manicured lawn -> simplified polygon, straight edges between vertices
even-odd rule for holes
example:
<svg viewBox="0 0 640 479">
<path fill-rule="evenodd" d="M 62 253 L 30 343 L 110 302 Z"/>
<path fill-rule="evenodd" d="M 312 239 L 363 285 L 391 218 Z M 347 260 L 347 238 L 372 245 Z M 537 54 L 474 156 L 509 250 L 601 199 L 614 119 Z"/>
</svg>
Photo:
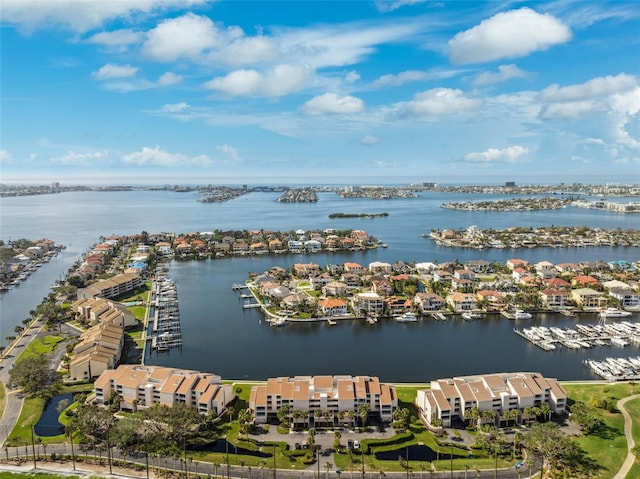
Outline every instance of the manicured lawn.
<svg viewBox="0 0 640 479">
<path fill-rule="evenodd" d="M 146 306 L 130 306 L 126 309 L 128 309 L 133 313 L 135 318 L 139 321 L 144 321 L 146 313 Z"/>
<path fill-rule="evenodd" d="M 56 349 L 57 345 L 65 339 L 64 337 L 55 335 L 46 335 L 37 338 L 30 343 L 25 349 L 20 356 L 22 359 L 26 357 L 37 355 L 38 356 L 45 354 L 52 354 Z"/>
<path fill-rule="evenodd" d="M 611 478 L 618 470 L 626 458 L 627 452 L 627 444 L 624 434 L 624 418 L 620 412 L 610 412 L 599 408 L 594 410 L 598 417 L 603 420 L 605 426 L 595 433 L 587 435 L 579 436 L 576 440 L 587 456 L 601 466 L 600 470 L 594 474 L 593 478 Z M 569 385 L 563 385 L 572 401 L 583 401 L 588 404 L 593 400 L 605 399 L 609 402 L 614 404 L 620 399 L 627 396 L 631 393 L 631 385 L 621 383 L 619 384 Z M 628 409 L 636 408 L 634 417 L 639 417 L 640 407 L 640 401 L 637 400 L 627 404 Z M 640 426 L 635 420 L 634 429 L 636 436 L 640 434 Z"/>
</svg>

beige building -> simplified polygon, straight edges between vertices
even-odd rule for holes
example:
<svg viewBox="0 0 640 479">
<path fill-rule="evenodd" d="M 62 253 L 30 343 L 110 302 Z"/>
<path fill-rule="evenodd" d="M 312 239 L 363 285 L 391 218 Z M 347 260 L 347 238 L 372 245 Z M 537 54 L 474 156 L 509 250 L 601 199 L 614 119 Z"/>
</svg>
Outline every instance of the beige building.
<svg viewBox="0 0 640 479">
<path fill-rule="evenodd" d="M 82 298 L 71 304 L 71 309 L 80 317 L 88 321 L 92 326 L 100 322 L 111 322 L 118 325 L 123 329 L 137 324 L 134 314 L 123 305 L 119 303 L 98 298 Z"/>
<path fill-rule="evenodd" d="M 105 322 L 97 324 L 86 331 L 80 336 L 79 341 L 74 348 L 73 355 L 69 365 L 69 377 L 73 380 L 88 380 L 98 376 L 108 369 L 114 368 L 119 362 L 124 342 L 124 333 L 122 328 L 115 324 L 110 322 Z"/>
<path fill-rule="evenodd" d="M 143 285 L 143 279 L 136 273 L 128 273 L 117 275 L 108 279 L 99 281 L 86 287 L 86 288 L 78 290 L 78 298 L 91 298 L 96 297 L 107 298 L 114 298 L 127 292 L 135 290 Z"/>
<path fill-rule="evenodd" d="M 220 376 L 214 374 L 156 366 L 132 365 L 121 365 L 116 369 L 103 372 L 93 385 L 98 404 L 108 404 L 112 391 L 116 393 L 120 399 L 121 408 L 129 410 L 147 408 L 155 404 L 163 404 L 169 406 L 181 403 L 191 408 L 196 408 L 200 413 L 205 414 L 209 413 L 220 414 L 234 398 L 233 386 L 229 384 L 222 384 Z"/>
<path fill-rule="evenodd" d="M 395 386 L 379 382 L 378 377 L 341 375 L 343 376 L 303 376 L 270 378 L 265 386 L 252 386 L 248 407 L 254 411 L 256 423 L 266 423 L 277 418 L 277 411 L 284 406 L 290 406 L 289 416 L 292 422 L 299 421 L 306 427 L 352 425 L 358 420 L 358 408 L 362 405 L 369 405 L 370 415 L 379 416 L 382 421 L 392 421 L 393 411 L 399 406 Z M 304 417 L 294 414 L 295 410 L 307 413 Z"/>
<path fill-rule="evenodd" d="M 465 420 L 465 411 L 477 407 L 481 415 L 483 411 L 492 410 L 496 412 L 495 423 L 500 424 L 508 421 L 504 414 L 511 410 L 518 410 L 519 415 L 516 421 L 519 423 L 523 420 L 525 408 L 538 407 L 544 403 L 548 404 L 552 412 L 559 414 L 566 414 L 567 394 L 557 380 L 545 378 L 538 373 L 517 372 L 458 377 L 431 381 L 430 389 L 418 390 L 416 404 L 419 409 L 420 419 L 430 425 L 434 419 L 441 419 L 443 427 L 450 427 L 454 419 Z"/>
</svg>

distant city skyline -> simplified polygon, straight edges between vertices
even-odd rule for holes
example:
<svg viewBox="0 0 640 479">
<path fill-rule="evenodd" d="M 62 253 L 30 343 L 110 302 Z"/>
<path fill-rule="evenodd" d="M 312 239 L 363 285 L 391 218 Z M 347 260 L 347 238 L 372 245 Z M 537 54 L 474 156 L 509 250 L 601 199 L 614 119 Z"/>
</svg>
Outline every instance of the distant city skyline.
<svg viewBox="0 0 640 479">
<path fill-rule="evenodd" d="M 1 0 L 0 145 L 0 182 L 52 184 L 402 184 L 429 182 L 453 184 L 625 183 L 640 183 L 640 5 L 632 1 L 444 1 L 406 0 L 350 1 L 239 1 L 175 0 L 69 1 Z"/>
</svg>

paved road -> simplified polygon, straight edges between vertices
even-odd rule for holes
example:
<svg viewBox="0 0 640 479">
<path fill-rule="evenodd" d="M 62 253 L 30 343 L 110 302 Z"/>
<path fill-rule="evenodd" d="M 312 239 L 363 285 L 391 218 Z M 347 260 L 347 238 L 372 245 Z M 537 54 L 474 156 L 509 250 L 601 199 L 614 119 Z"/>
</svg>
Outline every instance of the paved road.
<svg viewBox="0 0 640 479">
<path fill-rule="evenodd" d="M 625 422 L 624 426 L 626 441 L 627 439 L 628 452 L 627 456 L 622 466 L 613 478 L 614 479 L 625 479 L 635 461 L 635 456 L 632 450 L 636 446 L 632 434 L 632 419 L 630 415 L 623 406 L 629 401 L 640 398 L 640 394 L 636 394 L 622 399 L 617 402 L 617 407 L 623 414 Z"/>
</svg>

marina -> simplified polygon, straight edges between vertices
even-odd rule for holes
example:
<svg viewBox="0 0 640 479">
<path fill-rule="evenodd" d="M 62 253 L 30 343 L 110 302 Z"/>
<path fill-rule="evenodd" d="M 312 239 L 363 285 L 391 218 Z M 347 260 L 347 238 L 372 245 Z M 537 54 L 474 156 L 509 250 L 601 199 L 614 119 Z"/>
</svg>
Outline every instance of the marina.
<svg viewBox="0 0 640 479">
<path fill-rule="evenodd" d="M 636 357 L 620 358 L 609 357 L 601 361 L 588 359 L 583 362 L 593 373 L 610 382 L 619 381 L 631 381 L 640 380 L 640 356 Z"/>
<path fill-rule="evenodd" d="M 536 326 L 521 329 L 513 328 L 514 332 L 533 344 L 546 351 L 555 350 L 558 345 L 571 349 L 586 349 L 598 346 L 610 346 L 625 347 L 631 344 L 640 345 L 640 324 L 625 322 L 605 324 L 600 323 L 593 325 L 576 324 L 575 329 L 567 328 Z"/>
<path fill-rule="evenodd" d="M 175 283 L 163 274 L 159 274 L 153 284 L 152 289 L 151 304 L 149 310 L 149 324 L 147 330 L 147 341 L 150 341 L 151 349 L 160 352 L 182 346 L 182 339 L 179 308 L 177 289 Z"/>
</svg>

